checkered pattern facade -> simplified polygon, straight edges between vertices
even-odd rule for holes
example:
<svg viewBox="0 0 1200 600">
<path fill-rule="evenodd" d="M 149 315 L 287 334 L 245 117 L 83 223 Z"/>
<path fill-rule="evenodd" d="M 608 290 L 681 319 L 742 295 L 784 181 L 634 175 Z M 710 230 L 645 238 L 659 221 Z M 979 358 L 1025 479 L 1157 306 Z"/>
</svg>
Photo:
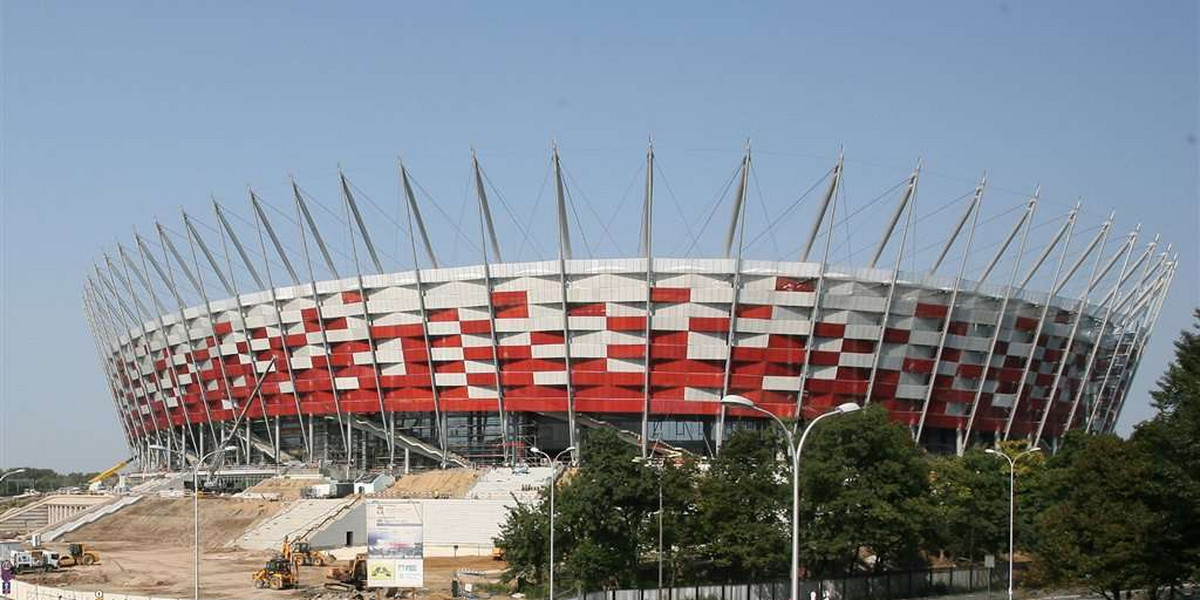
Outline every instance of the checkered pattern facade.
<svg viewBox="0 0 1200 600">
<path fill-rule="evenodd" d="M 978 396 L 973 430 L 1001 432 L 1016 404 L 1011 436 L 1030 436 L 1047 410 L 1045 436 L 1054 437 L 1081 425 L 1116 345 L 1112 331 L 1099 331 L 1099 307 L 1087 306 L 1075 339 L 1069 339 L 1077 302 L 1054 297 L 1040 336 L 1034 340 L 1046 295 L 1017 293 L 1000 319 L 1003 290 L 963 285 L 955 307 L 949 306 L 954 280 L 900 277 L 890 307 L 887 300 L 893 274 L 888 270 L 828 270 L 822 280 L 818 263 L 744 261 L 736 278 L 734 260 L 656 259 L 648 286 L 644 259 L 567 260 L 566 313 L 558 262 L 507 263 L 490 266 L 490 289 L 481 266 L 422 270 L 420 289 L 414 272 L 363 276 L 361 289 L 357 278 L 316 283 L 316 295 L 308 285 L 255 292 L 167 314 L 121 336 L 105 349 L 110 377 L 127 428 L 136 438 L 187 424 L 230 422 L 256 386 L 256 376 L 274 357 L 278 369 L 264 377 L 262 399 L 248 410 L 251 419 L 301 415 L 498 412 L 565 413 L 571 401 L 577 413 L 641 416 L 648 405 L 649 419 L 716 417 L 723 393 L 742 394 L 778 415 L 813 414 L 844 401 L 882 402 L 896 422 L 928 429 L 963 430 Z M 1089 354 L 1096 343 L 1102 346 L 1088 382 L 1082 380 Z M 1126 385 L 1117 381 L 1103 402 L 1116 404 Z M 1055 399 L 1047 398 L 1061 362 L 1064 374 Z M 1027 361 L 1029 377 L 1019 402 L 1015 398 Z M 1071 405 L 1082 391 L 1079 414 L 1067 424 Z"/>
</svg>

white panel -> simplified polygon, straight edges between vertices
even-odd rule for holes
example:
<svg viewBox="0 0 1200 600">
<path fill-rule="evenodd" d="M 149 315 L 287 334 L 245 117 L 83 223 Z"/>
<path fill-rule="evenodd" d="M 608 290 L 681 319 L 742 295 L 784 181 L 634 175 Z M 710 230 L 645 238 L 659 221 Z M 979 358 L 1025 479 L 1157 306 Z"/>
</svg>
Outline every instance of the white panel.
<svg viewBox="0 0 1200 600">
<path fill-rule="evenodd" d="M 432 359 L 436 361 L 452 361 L 463 360 L 463 349 L 459 347 L 436 347 L 430 349 Z"/>
<path fill-rule="evenodd" d="M 763 379 L 763 389 L 767 390 L 784 391 L 798 391 L 800 388 L 800 377 L 782 376 L 765 376 Z"/>
<path fill-rule="evenodd" d="M 610 359 L 607 359 L 607 370 L 610 372 L 635 372 L 640 373 L 645 371 L 644 365 L 640 359 Z"/>
<path fill-rule="evenodd" d="M 434 373 L 435 383 L 438 386 L 464 386 L 467 384 L 466 373 Z"/>
<path fill-rule="evenodd" d="M 533 373 L 534 385 L 567 385 L 567 373 L 564 371 L 541 371 Z"/>
</svg>

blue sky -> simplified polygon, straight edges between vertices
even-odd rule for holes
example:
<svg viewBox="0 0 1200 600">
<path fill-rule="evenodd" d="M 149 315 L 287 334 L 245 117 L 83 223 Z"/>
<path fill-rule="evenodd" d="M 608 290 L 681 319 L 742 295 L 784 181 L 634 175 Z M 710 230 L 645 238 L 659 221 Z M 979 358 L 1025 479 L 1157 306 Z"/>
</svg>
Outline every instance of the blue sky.
<svg viewBox="0 0 1200 600">
<path fill-rule="evenodd" d="M 472 263 L 474 240 L 457 239 L 454 230 L 476 227 L 464 211 L 470 147 L 475 145 L 496 188 L 541 239 L 528 243 L 511 218 L 498 224 L 510 254 L 530 259 L 549 250 L 546 178 L 550 141 L 557 138 L 595 255 L 636 252 L 638 179 L 647 137 L 653 134 L 662 171 L 657 233 L 662 253 L 685 252 L 751 138 L 756 168 L 747 236 L 763 235 L 750 254 L 786 257 L 812 216 L 811 198 L 792 213 L 785 210 L 830 167 L 841 145 L 847 153 L 844 211 L 861 211 L 845 227 L 834 254 L 856 263 L 879 236 L 876 199 L 924 159 L 916 251 L 908 260 L 919 267 L 953 209 L 931 214 L 968 192 L 984 168 L 990 174 L 985 217 L 998 215 L 969 261 L 973 269 L 987 261 L 986 242 L 1005 233 L 1005 213 L 1040 183 L 1045 201 L 1039 211 L 1044 238 L 1077 197 L 1085 199 L 1076 250 L 1111 209 L 1121 234 L 1138 222 L 1176 245 L 1183 262 L 1122 421 L 1122 432 L 1151 413 L 1145 394 L 1170 357 L 1170 344 L 1197 304 L 1197 8 L 1195 2 L 1118 3 L 1114 2 L 728 3 L 203 3 L 77 3 L 8 1 L 0 5 L 3 288 L 0 297 L 0 467 L 25 464 L 66 469 L 104 468 L 125 453 L 80 305 L 81 283 L 93 260 L 162 219 L 177 230 L 180 206 L 211 225 L 210 193 L 246 218 L 246 184 L 284 208 L 289 172 L 316 198 L 335 208 L 337 164 L 370 199 L 370 217 L 389 269 L 408 265 L 406 245 L 393 226 L 397 194 L 395 163 L 400 154 L 439 208 L 429 218 L 448 262 Z M 712 253 L 718 244 L 728 211 L 718 210 L 696 251 Z M 324 215 L 333 245 L 348 248 L 346 228 Z M 790 213 L 767 233 L 766 223 Z"/>
</svg>

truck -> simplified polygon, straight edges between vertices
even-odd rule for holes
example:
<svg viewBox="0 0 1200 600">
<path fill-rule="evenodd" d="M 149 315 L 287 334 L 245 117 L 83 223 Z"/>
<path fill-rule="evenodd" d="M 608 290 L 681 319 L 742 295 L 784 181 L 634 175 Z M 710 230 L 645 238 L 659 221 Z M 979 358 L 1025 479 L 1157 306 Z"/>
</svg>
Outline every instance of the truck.
<svg viewBox="0 0 1200 600">
<path fill-rule="evenodd" d="M 47 572 L 58 569 L 60 565 L 60 557 L 57 552 L 37 548 L 30 550 L 19 550 L 12 553 L 11 560 L 14 572 L 18 574 L 37 571 Z"/>
</svg>

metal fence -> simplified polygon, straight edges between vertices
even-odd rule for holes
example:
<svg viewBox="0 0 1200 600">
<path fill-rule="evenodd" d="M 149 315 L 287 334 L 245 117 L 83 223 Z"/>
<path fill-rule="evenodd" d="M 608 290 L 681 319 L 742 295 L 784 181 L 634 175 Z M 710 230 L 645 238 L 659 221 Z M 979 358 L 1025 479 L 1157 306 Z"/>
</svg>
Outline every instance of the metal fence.
<svg viewBox="0 0 1200 600">
<path fill-rule="evenodd" d="M 800 582 L 800 600 L 889 600 L 974 592 L 993 588 L 1001 589 L 1006 581 L 1006 568 L 958 567 L 880 573 L 834 579 L 804 580 Z M 774 582 L 685 586 L 681 587 L 597 591 L 571 597 L 567 600 L 789 600 L 789 581 Z"/>
</svg>

